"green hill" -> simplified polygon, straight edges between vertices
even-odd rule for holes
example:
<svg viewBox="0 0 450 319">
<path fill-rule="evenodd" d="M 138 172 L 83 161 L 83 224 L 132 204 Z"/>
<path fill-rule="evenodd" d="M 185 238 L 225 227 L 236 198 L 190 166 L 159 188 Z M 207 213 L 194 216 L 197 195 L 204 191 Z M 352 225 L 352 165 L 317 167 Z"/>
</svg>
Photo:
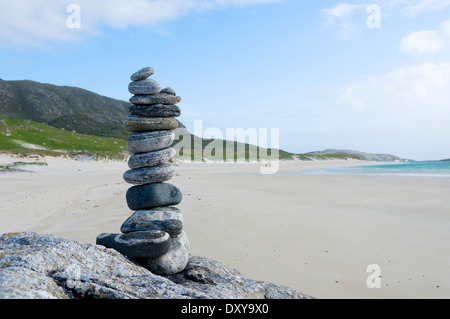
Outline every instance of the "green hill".
<svg viewBox="0 0 450 319">
<path fill-rule="evenodd" d="M 0 119 L 0 152 L 28 155 L 46 155 L 55 156 L 66 155 L 73 156 L 79 154 L 86 154 L 98 159 L 123 159 L 127 157 L 126 141 L 121 139 L 95 136 L 76 133 L 52 127 L 48 125 L 24 119 L 2 116 Z"/>
<path fill-rule="evenodd" d="M 129 134 L 124 127 L 123 120 L 127 116 L 130 103 L 109 98 L 80 88 L 47 84 L 27 80 L 19 81 L 5 81 L 0 79 L 0 118 L 4 119 L 4 129 L 0 141 L 0 151 L 15 152 L 27 154 L 31 152 L 40 153 L 52 153 L 58 150 L 71 153 L 83 151 L 89 153 L 93 152 L 95 156 L 103 157 L 109 154 L 119 154 L 124 150 L 117 149 L 115 144 L 107 150 L 107 144 L 94 137 L 108 137 L 120 139 L 117 143 L 123 146 Z M 199 147 L 206 150 L 213 140 L 204 140 L 198 143 L 200 138 L 192 135 L 185 130 L 185 126 L 179 121 L 180 130 L 177 130 L 177 139 L 173 145 L 178 152 L 178 157 L 190 158 L 198 161 Z M 255 146 L 234 142 L 234 160 L 254 160 L 258 158 L 261 150 Z M 187 134 L 187 138 L 191 139 L 190 149 L 180 149 L 178 143 L 182 134 Z M 293 154 L 279 150 L 280 158 L 285 159 L 293 159 Z M 205 152 L 204 159 L 216 159 L 214 149 L 211 153 Z M 21 135 L 16 138 L 5 138 L 9 126 L 9 132 L 17 131 L 13 135 Z M 59 136 L 58 143 L 52 143 L 52 135 Z M 226 145 L 225 141 L 216 141 L 217 145 Z M 99 152 L 98 145 L 106 145 L 104 149 Z M 58 128 L 65 131 L 52 131 L 50 127 Z M 35 131 L 36 126 L 43 132 Z M 87 134 L 89 138 L 79 137 Z M 86 145 L 78 143 L 86 141 Z M 72 143 L 73 138 L 77 140 Z M 28 144 L 28 148 L 23 145 Z M 187 157 L 188 152 L 191 156 Z"/>
<path fill-rule="evenodd" d="M 128 155 L 126 148 L 126 140 L 82 134 L 59 129 L 48 125 L 28 120 L 6 116 L 0 116 L 0 152 L 28 155 L 48 155 L 52 156 L 86 154 L 98 159 L 126 159 Z M 219 160 L 215 156 L 215 149 L 210 150 L 211 143 L 215 143 L 215 145 L 226 146 L 226 141 L 203 139 L 192 135 L 185 129 L 181 128 L 176 130 L 176 139 L 173 144 L 173 146 L 177 152 L 175 160 L 180 159 L 200 161 L 205 160 Z M 229 158 L 236 160 L 255 160 L 263 150 L 262 149 L 252 145 L 234 142 L 232 151 L 235 154 Z M 280 158 L 285 159 L 292 159 L 291 154 L 286 152 L 280 151 Z M 182 142 L 184 138 L 190 139 L 190 143 L 184 145 Z M 263 154 L 268 154 L 265 149 Z M 203 158 L 201 154 L 204 149 Z M 224 152 L 224 159 L 227 154 Z"/>
<path fill-rule="evenodd" d="M 218 139 L 205 139 L 192 135 L 185 129 L 176 129 L 176 137 L 173 146 L 177 152 L 176 158 L 195 161 L 207 160 L 216 161 L 254 161 L 267 159 L 274 156 L 274 152 L 278 152 L 278 158 L 281 160 L 291 160 L 295 159 L 296 155 L 282 150 L 277 150 L 265 149 L 251 144 L 234 141 L 230 141 Z M 189 139 L 186 146 L 184 139 L 185 138 Z"/>
<path fill-rule="evenodd" d="M 26 119 L 41 123 L 47 124 L 54 127 L 85 134 L 126 139 L 128 134 L 123 126 L 123 120 L 128 114 L 129 103 L 102 96 L 80 88 L 47 84 L 27 80 L 21 81 L 8 81 L 0 80 L 0 115 Z"/>
<path fill-rule="evenodd" d="M 114 138 L 82 134 L 60 129 L 44 124 L 24 119 L 5 116 L 0 116 L 0 152 L 28 155 L 48 155 L 52 156 L 86 154 L 98 159 L 126 159 L 128 155 L 126 148 L 126 140 Z M 234 153 L 228 157 L 227 150 L 227 141 L 223 140 L 202 139 L 189 133 L 186 129 L 176 129 L 176 138 L 172 146 L 178 151 L 175 160 L 192 160 L 196 161 L 209 160 L 221 161 L 219 160 L 252 161 L 259 160 L 272 154 L 271 150 L 266 150 L 253 145 L 236 142 L 231 142 L 231 147 L 228 151 Z M 322 160 L 343 159 L 374 160 L 371 154 L 364 153 L 364 157 L 355 153 L 359 152 L 346 153 L 346 151 L 326 151 L 301 154 L 295 154 L 279 150 L 279 160 L 286 160 L 298 159 L 303 160 Z M 399 157 L 391 157 L 382 156 L 379 160 L 393 160 Z M 217 157 L 218 149 L 224 153 Z M 190 142 L 186 143 L 183 138 L 187 138 Z"/>
</svg>

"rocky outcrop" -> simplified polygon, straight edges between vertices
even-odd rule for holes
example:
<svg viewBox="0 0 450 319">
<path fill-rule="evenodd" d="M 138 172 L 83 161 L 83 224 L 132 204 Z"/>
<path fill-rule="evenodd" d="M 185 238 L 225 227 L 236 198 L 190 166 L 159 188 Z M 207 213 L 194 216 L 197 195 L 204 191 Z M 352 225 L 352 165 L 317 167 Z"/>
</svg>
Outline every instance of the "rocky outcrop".
<svg viewBox="0 0 450 319">
<path fill-rule="evenodd" d="M 0 299 L 80 299 L 87 298 L 110 299 L 245 299 L 301 299 L 310 297 L 292 289 L 279 285 L 245 278 L 237 271 L 205 257 L 190 256 L 187 267 L 180 273 L 165 277 L 156 275 L 134 261 L 112 249 L 108 249 L 103 246 L 83 243 L 49 235 L 41 235 L 34 233 L 11 233 L 0 236 Z"/>
</svg>

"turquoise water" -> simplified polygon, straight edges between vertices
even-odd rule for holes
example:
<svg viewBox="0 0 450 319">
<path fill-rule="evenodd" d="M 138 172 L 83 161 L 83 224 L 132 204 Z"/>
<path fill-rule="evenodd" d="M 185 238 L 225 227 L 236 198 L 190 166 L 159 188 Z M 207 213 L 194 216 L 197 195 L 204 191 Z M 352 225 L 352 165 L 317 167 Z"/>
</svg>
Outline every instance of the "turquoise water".
<svg viewBox="0 0 450 319">
<path fill-rule="evenodd" d="M 364 175 L 387 175 L 410 176 L 427 176 L 446 177 L 450 177 L 450 161 L 424 161 L 422 162 L 413 162 L 393 164 L 385 164 L 361 166 L 334 167 L 312 172 L 311 170 L 310 174 L 341 174 Z"/>
</svg>

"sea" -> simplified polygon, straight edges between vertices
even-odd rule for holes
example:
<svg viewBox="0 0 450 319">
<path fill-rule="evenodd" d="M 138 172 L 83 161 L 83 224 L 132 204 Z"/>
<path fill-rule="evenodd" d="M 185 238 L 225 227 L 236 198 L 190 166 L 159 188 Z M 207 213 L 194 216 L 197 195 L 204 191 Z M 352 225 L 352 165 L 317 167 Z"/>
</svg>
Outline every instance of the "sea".
<svg viewBox="0 0 450 319">
<path fill-rule="evenodd" d="M 441 177 L 450 177 L 450 161 L 416 161 L 412 162 L 402 162 L 391 164 L 364 165 L 360 166 L 347 166 L 326 168 L 318 170 L 298 172 L 301 174 L 314 174 L 337 175 L 375 175 L 398 176 L 418 176 Z"/>
</svg>

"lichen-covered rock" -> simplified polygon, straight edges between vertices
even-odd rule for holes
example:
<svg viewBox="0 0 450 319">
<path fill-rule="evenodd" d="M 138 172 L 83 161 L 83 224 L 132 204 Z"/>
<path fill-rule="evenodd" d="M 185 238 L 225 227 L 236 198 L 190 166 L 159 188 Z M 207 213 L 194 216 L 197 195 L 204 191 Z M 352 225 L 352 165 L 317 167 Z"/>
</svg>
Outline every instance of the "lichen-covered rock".
<svg viewBox="0 0 450 319">
<path fill-rule="evenodd" d="M 311 299 L 311 297 L 303 294 L 293 289 L 284 286 L 262 281 L 257 281 L 245 277 L 236 270 L 232 268 L 225 266 L 216 261 L 202 257 L 195 256 L 190 258 L 186 267 L 181 273 L 166 277 L 179 284 L 193 289 L 199 292 L 203 292 L 214 298 L 223 299 L 235 298 L 236 299 Z"/>
<path fill-rule="evenodd" d="M 0 236 L 0 298 L 23 299 L 55 299 L 78 298 L 123 299 L 137 298 L 141 299 L 154 298 L 205 298 L 203 294 L 176 284 L 165 278 L 153 274 L 146 269 L 132 262 L 123 255 L 112 249 L 108 249 L 103 246 L 82 243 L 48 235 L 39 235 L 35 233 L 17 233 Z"/>
<path fill-rule="evenodd" d="M 186 269 L 176 275 L 165 277 L 156 275 L 137 263 L 127 258 L 113 249 L 108 249 L 103 246 L 83 243 L 49 235 L 39 235 L 35 233 L 15 233 L 0 235 L 0 299 L 79 299 L 88 298 L 111 299 L 224 299 L 263 298 L 311 298 L 292 289 L 270 283 L 256 281 L 244 277 L 238 272 L 215 261 L 202 257 L 190 257 Z"/>
</svg>

